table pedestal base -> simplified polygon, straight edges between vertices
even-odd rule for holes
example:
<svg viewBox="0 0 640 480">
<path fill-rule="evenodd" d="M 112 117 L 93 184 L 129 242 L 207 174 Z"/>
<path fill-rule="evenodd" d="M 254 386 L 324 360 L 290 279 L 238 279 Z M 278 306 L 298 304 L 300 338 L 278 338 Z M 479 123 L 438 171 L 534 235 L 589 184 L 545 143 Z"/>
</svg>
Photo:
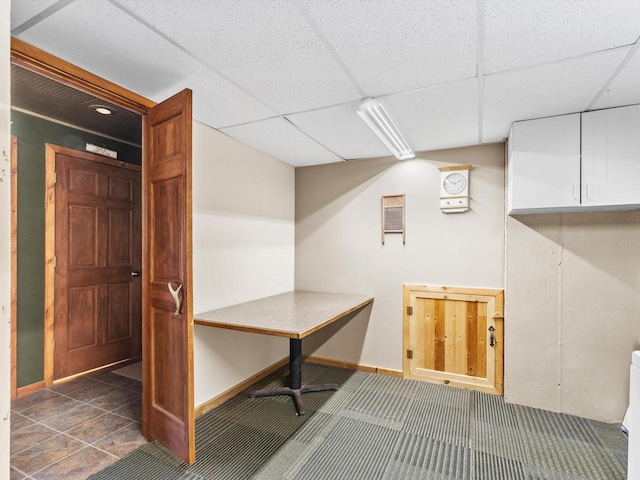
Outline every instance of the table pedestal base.
<svg viewBox="0 0 640 480">
<path fill-rule="evenodd" d="M 301 339 L 291 339 L 290 341 L 289 377 L 289 387 L 283 387 L 279 388 L 258 390 L 251 393 L 252 398 L 268 396 L 287 395 L 291 396 L 296 407 L 297 415 L 305 415 L 305 410 L 302 398 L 303 393 L 333 390 L 338 390 L 338 384 L 328 384 L 308 385 L 302 386 L 301 375 L 302 356 Z"/>
<path fill-rule="evenodd" d="M 251 393 L 252 398 L 268 396 L 285 395 L 290 395 L 292 398 L 296 407 L 297 415 L 305 415 L 305 409 L 302 397 L 302 393 L 332 390 L 338 390 L 338 384 L 320 384 L 318 385 L 308 385 L 304 386 L 299 389 L 293 389 L 286 387 L 271 389 L 258 390 Z"/>
</svg>

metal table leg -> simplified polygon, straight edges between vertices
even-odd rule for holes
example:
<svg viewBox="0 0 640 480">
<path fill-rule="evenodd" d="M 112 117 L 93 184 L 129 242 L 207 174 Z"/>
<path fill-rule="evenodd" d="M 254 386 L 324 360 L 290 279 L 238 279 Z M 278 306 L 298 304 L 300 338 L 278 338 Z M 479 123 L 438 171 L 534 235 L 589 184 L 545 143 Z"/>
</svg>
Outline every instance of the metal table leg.
<svg viewBox="0 0 640 480">
<path fill-rule="evenodd" d="M 305 415 L 305 410 L 302 398 L 302 393 L 332 390 L 338 390 L 338 384 L 326 384 L 308 385 L 302 386 L 301 372 L 302 360 L 302 339 L 292 339 L 290 341 L 289 378 L 289 387 L 285 387 L 273 389 L 258 390 L 251 393 L 252 398 L 267 396 L 288 395 L 292 397 L 297 411 L 297 415 Z"/>
</svg>

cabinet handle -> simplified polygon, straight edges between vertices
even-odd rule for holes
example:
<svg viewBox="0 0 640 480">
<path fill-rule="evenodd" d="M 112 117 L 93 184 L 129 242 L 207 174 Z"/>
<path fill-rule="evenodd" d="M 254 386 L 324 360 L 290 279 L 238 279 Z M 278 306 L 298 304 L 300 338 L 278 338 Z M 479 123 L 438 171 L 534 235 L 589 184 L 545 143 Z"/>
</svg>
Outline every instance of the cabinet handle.
<svg viewBox="0 0 640 480">
<path fill-rule="evenodd" d="M 590 185 L 588 184 L 586 184 L 585 192 L 586 194 L 586 200 L 590 200 Z"/>
<path fill-rule="evenodd" d="M 578 185 L 574 184 L 572 185 L 573 201 L 579 201 L 579 197 L 578 199 L 576 192 L 578 191 Z"/>
</svg>

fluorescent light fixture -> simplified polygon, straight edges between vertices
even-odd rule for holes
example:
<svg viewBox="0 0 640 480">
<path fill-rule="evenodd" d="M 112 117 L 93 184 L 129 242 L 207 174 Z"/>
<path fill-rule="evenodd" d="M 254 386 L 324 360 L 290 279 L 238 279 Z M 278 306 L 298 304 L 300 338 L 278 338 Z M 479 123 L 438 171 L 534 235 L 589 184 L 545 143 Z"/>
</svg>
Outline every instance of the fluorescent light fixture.
<svg viewBox="0 0 640 480">
<path fill-rule="evenodd" d="M 365 100 L 358 108 L 357 113 L 384 144 L 399 160 L 414 158 L 415 156 L 413 152 L 379 101 L 370 98 Z"/>
</svg>

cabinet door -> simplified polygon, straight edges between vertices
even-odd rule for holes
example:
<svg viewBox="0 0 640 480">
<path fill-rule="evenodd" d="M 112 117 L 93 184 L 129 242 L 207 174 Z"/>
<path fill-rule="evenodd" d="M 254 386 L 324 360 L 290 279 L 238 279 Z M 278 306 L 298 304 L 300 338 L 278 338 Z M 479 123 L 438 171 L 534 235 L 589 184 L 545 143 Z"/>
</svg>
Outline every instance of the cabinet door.
<svg viewBox="0 0 640 480">
<path fill-rule="evenodd" d="M 508 214 L 529 213 L 539 213 L 550 211 L 572 210 L 580 205 L 580 113 L 518 122 L 513 124 L 509 141 L 508 174 Z"/>
<path fill-rule="evenodd" d="M 445 384 L 501 395 L 503 390 L 503 291 L 499 290 L 419 285 L 404 285 L 405 314 L 404 319 L 404 349 L 406 353 L 403 364 L 403 377 Z"/>
<path fill-rule="evenodd" d="M 640 141 L 640 105 L 582 113 L 582 202 L 584 206 L 630 206 L 640 203 Z"/>
</svg>

